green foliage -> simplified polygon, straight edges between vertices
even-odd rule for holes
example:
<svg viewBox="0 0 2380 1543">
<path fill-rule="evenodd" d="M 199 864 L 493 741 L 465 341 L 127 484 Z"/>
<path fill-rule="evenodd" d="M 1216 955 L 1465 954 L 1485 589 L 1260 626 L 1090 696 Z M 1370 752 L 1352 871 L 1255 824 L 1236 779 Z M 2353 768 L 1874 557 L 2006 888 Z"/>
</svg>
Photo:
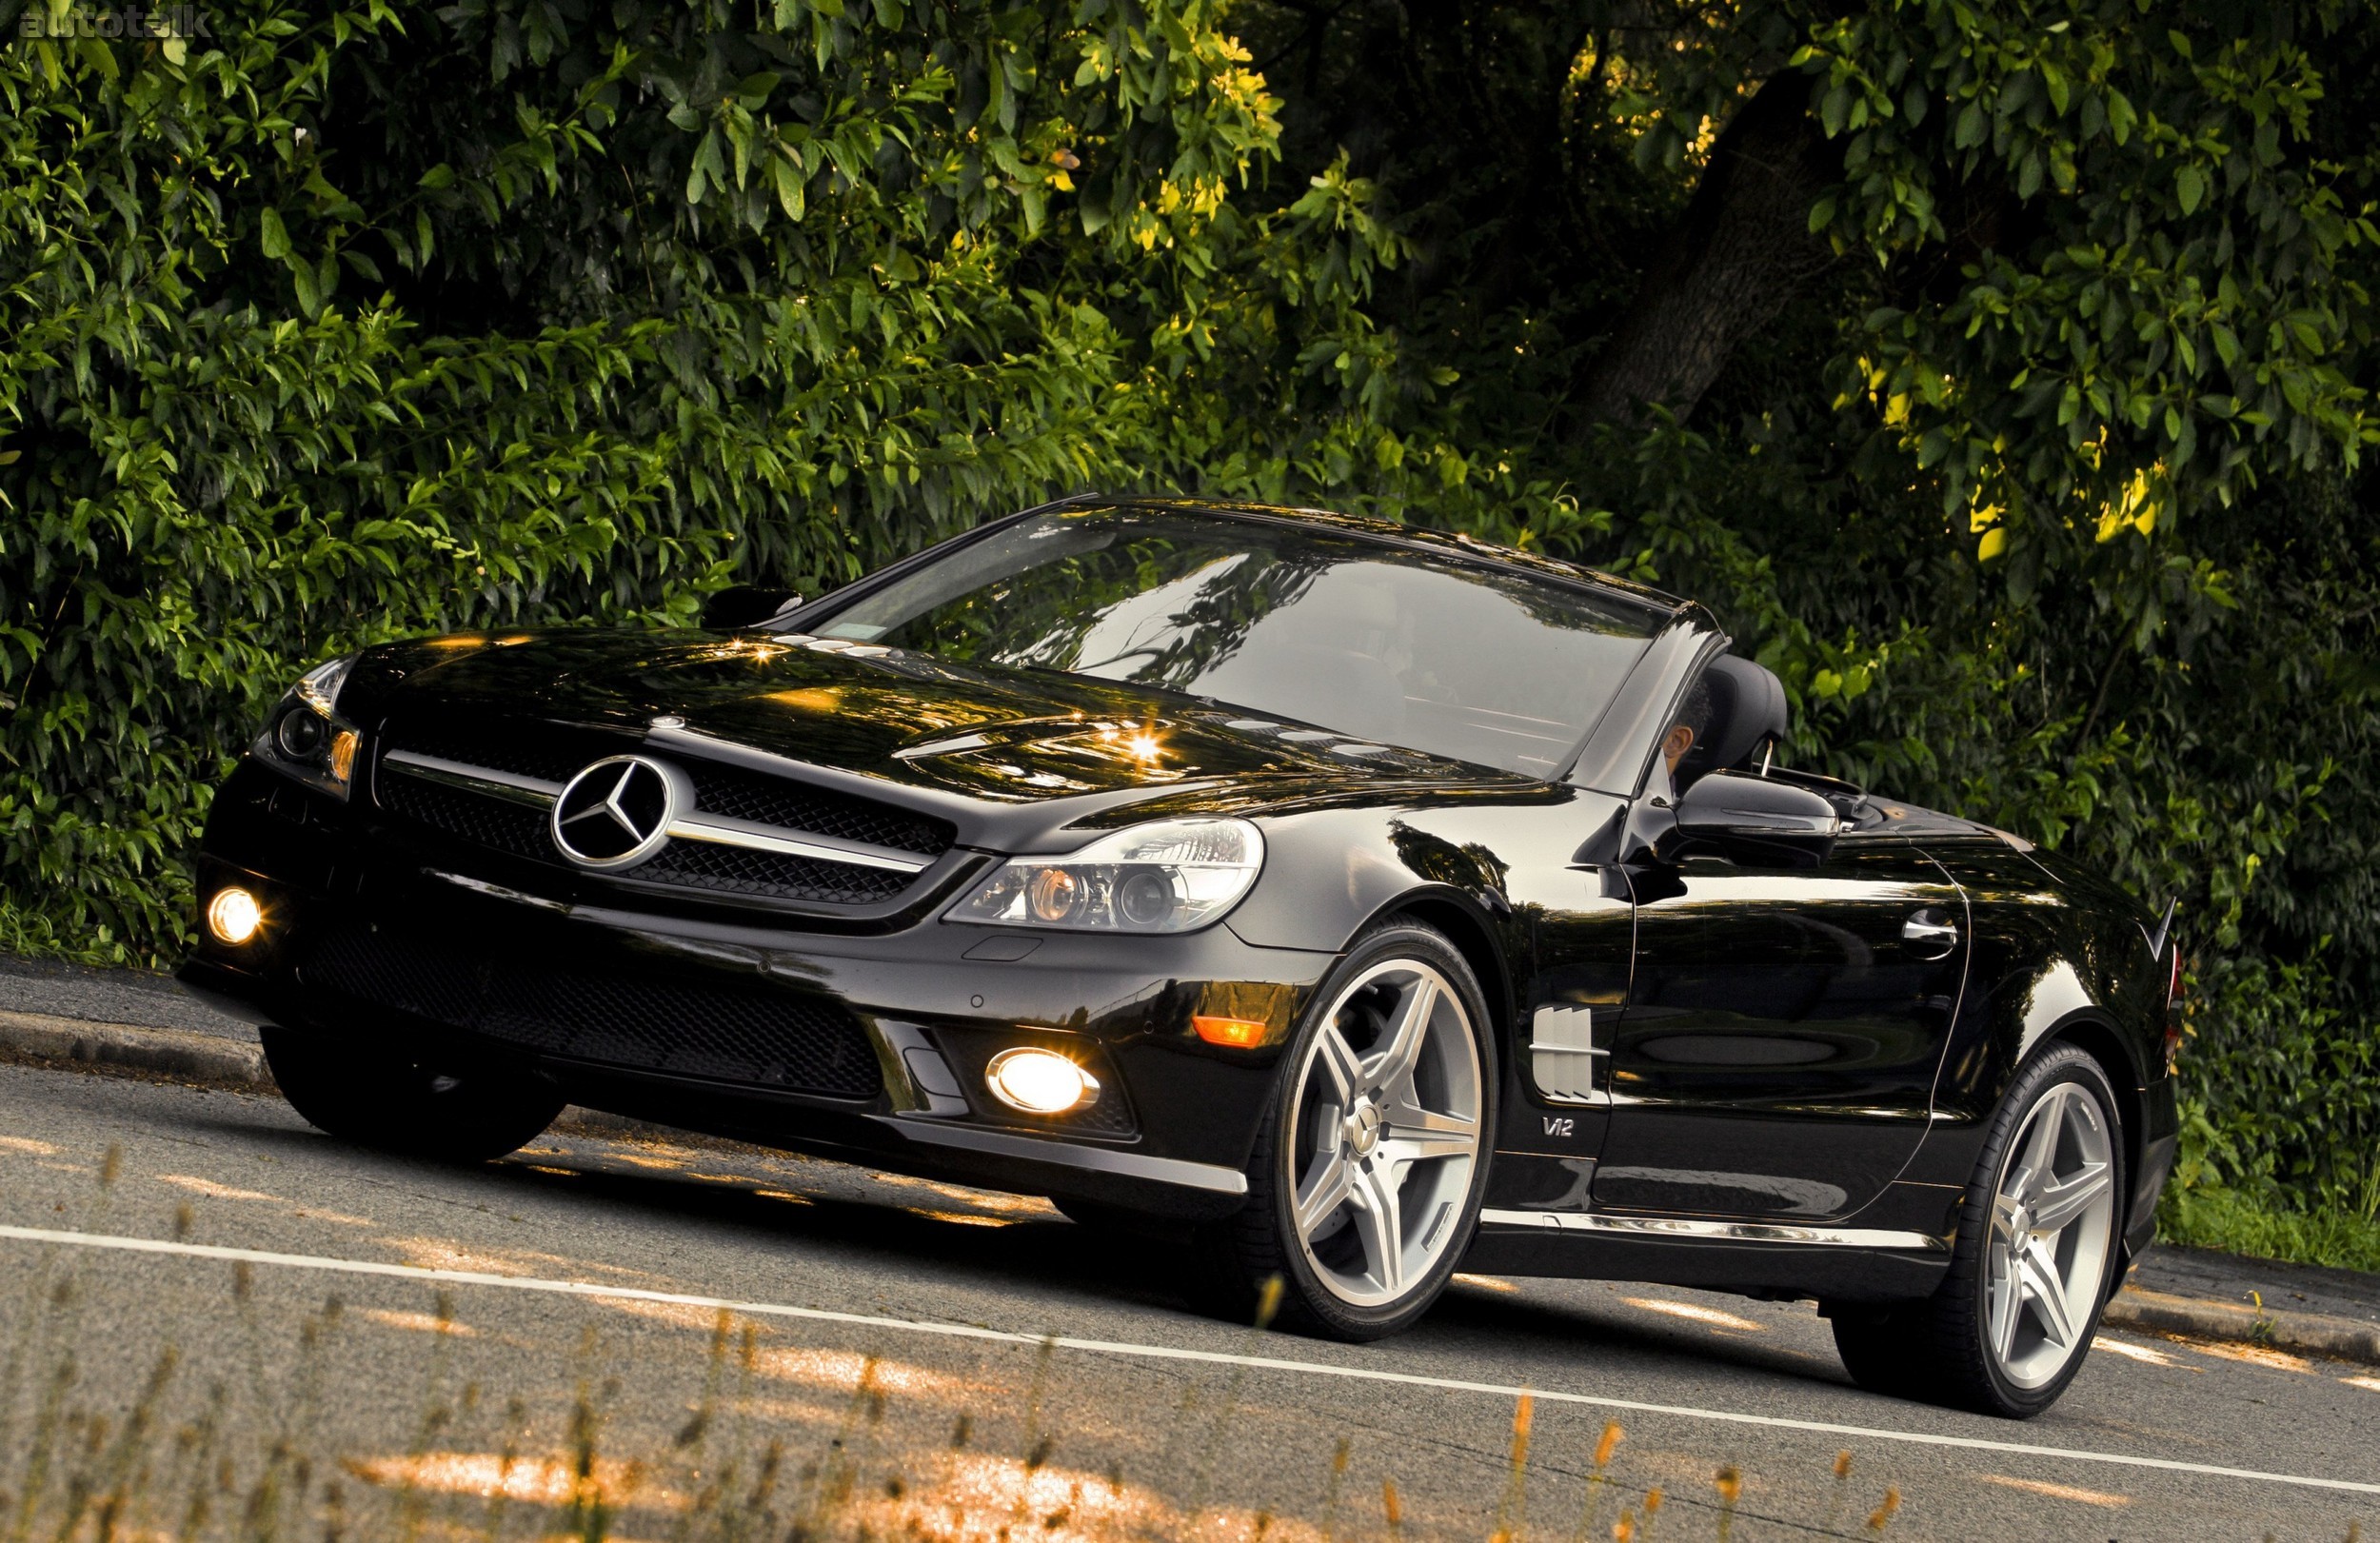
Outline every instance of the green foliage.
<svg viewBox="0 0 2380 1543">
<path fill-rule="evenodd" d="M 2234 498 L 2264 476 L 2348 462 L 2370 437 L 2353 369 L 2373 227 L 2342 197 L 2342 170 L 2313 145 L 2313 109 L 2324 93 L 2318 12 L 2303 10 L 2262 35 L 2146 6 L 1969 8 L 1937 0 L 1818 24 L 1794 62 L 1822 73 L 1818 110 L 1845 148 L 1843 192 L 1812 210 L 1812 227 L 1883 262 L 1950 245 L 1949 219 L 1974 218 L 1977 187 L 2030 227 L 2023 238 L 1960 258 L 1958 283 L 1929 303 L 1881 305 L 1866 316 L 1849 390 L 1868 397 L 1901 451 L 1937 482 L 1945 509 L 1966 517 L 1990 556 L 2014 546 L 2102 542 Z"/>
<path fill-rule="evenodd" d="M 2159 1210 L 2160 1237 L 2186 1245 L 2287 1261 L 2380 1273 L 2380 1227 L 2370 1212 L 2344 1208 L 2305 1210 L 2224 1188 L 2187 1189 L 2170 1188 Z"/>
<path fill-rule="evenodd" d="M 73 934 L 114 939 L 137 957 L 172 950 L 188 905 L 185 859 L 213 784 L 293 669 L 373 639 L 458 626 L 679 617 L 732 572 L 826 586 L 1003 507 L 1210 459 L 1195 425 L 1245 445 L 1249 415 L 1199 402 L 1204 373 L 1240 387 L 1278 355 L 1313 358 L 1320 400 L 1279 399 L 1258 420 L 1300 426 L 1365 390 L 1359 300 L 1395 244 L 1363 215 L 1364 185 L 1325 174 L 1293 207 L 1244 214 L 1228 204 L 1270 145 L 1272 103 L 1205 7 L 1086 6 L 1068 23 L 1025 7 L 884 4 L 863 11 L 786 2 L 761 18 L 706 4 L 463 6 L 438 14 L 258 4 L 214 17 L 219 46 L 12 41 L 0 60 L 0 884 Z M 1074 193 L 1064 240 L 1050 200 Z"/>
<path fill-rule="evenodd" d="M 2272 1236 L 2260 1245 L 2228 1241 L 2210 1244 L 2321 1262 L 2344 1262 L 2333 1256 L 2360 1251 L 2372 1256 L 2356 1268 L 2380 1268 L 2380 1039 L 2348 1019 L 2335 1003 L 2331 979 L 2316 961 L 2297 965 L 2227 959 L 2200 969 L 2191 984 L 2203 998 L 2190 1008 L 2185 1055 L 2215 1075 L 2193 1078 L 2184 1107 L 2182 1148 L 2166 1217 L 2186 1237 L 2211 1239 L 2265 1228 Z"/>
</svg>

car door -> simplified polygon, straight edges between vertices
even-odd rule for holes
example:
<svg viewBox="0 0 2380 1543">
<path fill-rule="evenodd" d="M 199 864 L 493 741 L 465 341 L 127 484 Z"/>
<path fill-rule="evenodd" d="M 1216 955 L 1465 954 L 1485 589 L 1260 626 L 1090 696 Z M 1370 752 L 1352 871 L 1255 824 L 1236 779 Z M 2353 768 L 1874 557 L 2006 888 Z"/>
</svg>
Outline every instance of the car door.
<svg viewBox="0 0 2380 1543">
<path fill-rule="evenodd" d="M 1943 868 L 1906 840 L 1844 837 L 1817 866 L 1752 866 L 1708 858 L 1628 865 L 1635 904 L 1636 959 L 1625 1009 L 1617 1020 L 1607 1063 L 1613 1108 L 1593 1189 L 1597 1208 L 1787 1220 L 1846 1217 L 1877 1196 L 1904 1166 L 1927 1130 L 1931 1092 L 1964 979 L 1969 927 L 1963 893 Z"/>
</svg>

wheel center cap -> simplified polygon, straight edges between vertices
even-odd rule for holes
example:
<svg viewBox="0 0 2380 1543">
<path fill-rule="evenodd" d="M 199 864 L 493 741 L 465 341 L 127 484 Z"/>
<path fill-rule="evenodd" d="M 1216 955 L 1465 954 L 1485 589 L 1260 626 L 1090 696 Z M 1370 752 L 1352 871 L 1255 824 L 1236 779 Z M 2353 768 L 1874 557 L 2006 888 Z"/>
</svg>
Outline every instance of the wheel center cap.
<svg viewBox="0 0 2380 1543">
<path fill-rule="evenodd" d="M 1346 1118 L 1344 1127 L 1347 1142 L 1359 1156 L 1368 1156 L 1378 1141 L 1381 1118 L 1377 1107 L 1367 1099 L 1359 1099 Z"/>
</svg>

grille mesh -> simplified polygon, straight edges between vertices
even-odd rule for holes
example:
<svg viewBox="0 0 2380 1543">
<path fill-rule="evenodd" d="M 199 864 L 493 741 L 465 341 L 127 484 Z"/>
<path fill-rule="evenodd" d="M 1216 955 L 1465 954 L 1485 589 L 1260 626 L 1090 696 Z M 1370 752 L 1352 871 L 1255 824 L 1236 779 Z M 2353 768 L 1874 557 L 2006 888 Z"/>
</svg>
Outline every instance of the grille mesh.
<svg viewBox="0 0 2380 1543">
<path fill-rule="evenodd" d="M 1111 1078 L 1102 1091 L 1101 1097 L 1086 1109 L 1053 1118 L 1049 1123 L 1059 1128 L 1098 1135 L 1128 1135 L 1135 1129 L 1135 1122 L 1119 1086 Z"/>
<path fill-rule="evenodd" d="M 882 1090 L 880 1070 L 864 1030 L 855 1017 L 836 1003 L 766 989 L 670 982 L 489 959 L 389 932 L 348 925 L 327 934 L 300 970 L 306 984 L 349 999 L 572 1059 L 844 1098 L 869 1098 Z"/>
<path fill-rule="evenodd" d="M 739 894 L 797 899 L 821 903 L 858 905 L 877 902 L 896 897 L 916 880 L 913 874 L 829 862 L 712 842 L 679 840 L 671 841 L 649 861 L 625 872 L 623 878 Z"/>
<path fill-rule="evenodd" d="M 929 858 L 938 857 L 951 846 L 956 832 L 946 823 L 866 801 L 726 765 L 688 758 L 679 762 L 694 782 L 698 807 L 708 812 L 779 827 L 911 852 Z"/>
<path fill-rule="evenodd" d="M 559 859 L 551 841 L 545 811 L 405 775 L 384 772 L 376 789 L 382 806 L 400 817 L 468 841 L 522 857 L 552 861 Z"/>
</svg>

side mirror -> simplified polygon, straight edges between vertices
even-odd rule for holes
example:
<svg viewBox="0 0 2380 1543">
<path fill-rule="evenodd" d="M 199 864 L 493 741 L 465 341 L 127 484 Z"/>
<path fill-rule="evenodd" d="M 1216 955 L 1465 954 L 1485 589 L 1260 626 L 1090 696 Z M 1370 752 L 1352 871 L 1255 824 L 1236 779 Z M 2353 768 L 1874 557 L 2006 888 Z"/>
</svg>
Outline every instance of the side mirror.
<svg viewBox="0 0 2380 1543">
<path fill-rule="evenodd" d="M 717 591 L 705 600 L 701 612 L 701 625 L 708 630 L 732 631 L 756 627 L 802 603 L 803 597 L 789 590 L 738 585 Z"/>
<path fill-rule="evenodd" d="M 1707 774 L 1693 783 L 1680 798 L 1675 811 L 1675 828 L 1658 843 L 1658 856 L 1673 861 L 1704 852 L 1753 865 L 1815 866 L 1825 861 L 1842 824 L 1834 805 L 1819 794 L 1785 781 L 1723 770 Z"/>
</svg>

